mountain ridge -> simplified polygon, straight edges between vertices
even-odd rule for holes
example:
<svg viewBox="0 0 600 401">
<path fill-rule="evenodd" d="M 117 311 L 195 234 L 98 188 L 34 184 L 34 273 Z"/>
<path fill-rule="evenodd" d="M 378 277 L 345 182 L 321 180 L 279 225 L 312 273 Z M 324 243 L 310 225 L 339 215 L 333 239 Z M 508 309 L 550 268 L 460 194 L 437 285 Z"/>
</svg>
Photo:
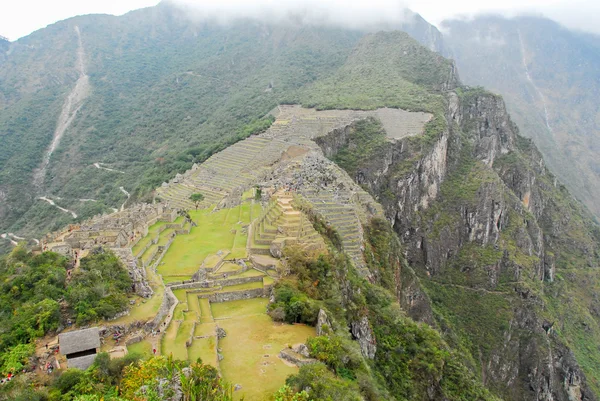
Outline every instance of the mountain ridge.
<svg viewBox="0 0 600 401">
<path fill-rule="evenodd" d="M 168 191 L 173 186 L 202 191 L 204 186 L 194 187 L 194 172 L 205 159 L 216 174 L 228 164 L 210 156 L 243 139 L 286 124 L 294 125 L 300 117 L 295 115 L 276 123 L 266 114 L 279 104 L 298 104 L 324 110 L 396 108 L 419 113 L 419 135 L 392 137 L 375 118 L 328 130 L 316 143 L 334 163 L 307 161 L 317 172 L 297 167 L 285 158 L 305 157 L 296 149 L 274 154 L 284 162 L 261 188 L 292 186 L 296 178 L 337 193 L 325 199 L 305 191 L 316 207 L 300 210 L 313 217 L 313 228 L 331 244 L 331 258 L 312 261 L 289 255 L 296 281 L 275 286 L 274 303 L 291 315 L 293 298 L 304 310 L 295 316 L 315 324 L 317 305 L 327 306 L 335 333 L 315 341 L 341 341 L 350 360 L 323 357 L 333 381 L 353 394 L 371 394 L 372 400 L 385 398 L 460 399 L 462 389 L 476 399 L 596 400 L 600 353 L 585 343 L 600 337 L 596 290 L 600 231 L 592 218 L 547 169 L 534 144 L 520 136 L 500 96 L 461 84 L 455 64 L 421 45 L 404 32 L 370 33 L 321 28 L 266 26 L 260 23 L 228 28 L 183 23 L 175 9 L 158 7 L 116 18 L 78 19 L 92 90 L 51 159 L 45 188 L 62 209 L 79 212 L 76 222 L 135 201 L 178 200 L 191 208 L 188 195 Z M 43 124 L 47 115 L 56 117 L 80 74 L 76 70 L 77 40 L 72 19 L 50 30 L 66 40 L 50 75 L 22 75 L 18 68 L 4 70 L 2 85 L 5 100 L 0 116 L 10 147 L 0 153 L 3 230 L 19 228 L 30 234 L 73 222 L 72 216 L 43 201 L 31 207 L 38 195 L 22 180 L 38 166 L 54 132 L 51 124 L 37 126 L 38 131 L 26 131 L 25 125 Z M 371 196 L 381 204 L 385 219 L 368 218 L 346 232 L 317 218 L 333 210 L 344 212 L 346 191 L 350 202 L 360 202 L 366 216 L 377 214 L 378 206 L 368 205 Z M 15 53 L 24 60 L 43 60 L 51 53 L 38 42 L 39 47 L 23 47 Z M 145 267 L 171 238 L 156 234 L 146 245 L 156 245 L 145 261 Z M 229 211 L 251 186 L 218 204 Z M 229 160 L 231 174 L 244 174 L 244 159 Z M 307 386 L 306 368 L 294 379 L 299 391 Z M 22 114 L 40 101 L 39 116 Z M 417 325 L 400 312 L 400 306 L 413 318 L 433 326 Z M 210 185 L 235 186 L 235 176 Z M 239 144 L 256 153 L 259 146 L 248 140 Z M 352 223 L 345 217 L 336 224 L 347 229 Z M 265 245 L 254 243 L 256 250 L 272 252 Z M 269 226 L 264 239 L 280 231 Z M 354 183 L 335 178 L 347 173 Z M 360 197 L 359 186 L 372 195 Z M 307 116 L 304 122 L 310 125 L 316 117 Z M 34 136 L 34 145 L 23 141 Z M 4 89 L 15 82 L 18 89 Z M 20 174 L 10 175 L 16 165 Z"/>
</svg>

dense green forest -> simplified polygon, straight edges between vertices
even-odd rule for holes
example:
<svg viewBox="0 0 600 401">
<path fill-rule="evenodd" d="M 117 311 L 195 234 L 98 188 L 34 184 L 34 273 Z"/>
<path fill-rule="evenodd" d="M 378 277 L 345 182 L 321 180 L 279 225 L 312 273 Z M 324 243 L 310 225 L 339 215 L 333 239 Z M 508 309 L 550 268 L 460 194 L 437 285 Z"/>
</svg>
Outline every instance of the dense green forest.
<svg viewBox="0 0 600 401">
<path fill-rule="evenodd" d="M 35 256 L 20 245 L 8 255 L 0 259 L 0 355 L 0 372 L 5 374 L 19 367 L 20 359 L 12 356 L 34 352 L 29 345 L 37 338 L 67 325 L 69 321 L 80 325 L 114 317 L 118 313 L 124 311 L 128 304 L 126 295 L 132 292 L 130 276 L 120 261 L 114 254 L 100 250 L 81 260 L 80 268 L 71 276 L 68 272 L 72 267 L 72 260 L 49 251 Z"/>
</svg>

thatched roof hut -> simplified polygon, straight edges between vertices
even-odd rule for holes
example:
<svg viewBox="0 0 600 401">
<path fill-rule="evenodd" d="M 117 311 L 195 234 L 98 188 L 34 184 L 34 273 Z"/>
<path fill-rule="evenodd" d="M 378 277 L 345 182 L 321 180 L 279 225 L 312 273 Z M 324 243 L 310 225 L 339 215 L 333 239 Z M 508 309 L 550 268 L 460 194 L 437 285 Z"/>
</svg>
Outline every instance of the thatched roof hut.
<svg viewBox="0 0 600 401">
<path fill-rule="evenodd" d="M 61 353 L 67 357 L 67 364 L 69 368 L 73 368 L 86 369 L 92 364 L 101 345 L 100 341 L 99 330 L 96 326 L 92 328 L 63 333 L 59 334 L 59 347 Z"/>
</svg>

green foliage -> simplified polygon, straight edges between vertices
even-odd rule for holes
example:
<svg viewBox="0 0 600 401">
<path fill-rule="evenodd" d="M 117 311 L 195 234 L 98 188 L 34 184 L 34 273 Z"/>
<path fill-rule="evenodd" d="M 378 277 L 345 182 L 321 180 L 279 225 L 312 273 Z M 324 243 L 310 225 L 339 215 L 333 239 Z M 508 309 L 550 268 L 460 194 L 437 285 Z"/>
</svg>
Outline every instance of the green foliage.
<svg viewBox="0 0 600 401">
<path fill-rule="evenodd" d="M 29 358 L 34 354 L 35 348 L 35 344 L 19 344 L 14 346 L 0 354 L 0 371 L 3 375 L 7 375 L 9 373 L 15 373 L 19 372 L 29 365 Z"/>
<path fill-rule="evenodd" d="M 181 387 L 184 401 L 194 401 L 198 400 L 209 401 L 231 401 L 233 397 L 231 388 L 222 380 L 214 367 L 200 363 L 193 363 L 188 366 L 187 362 L 175 361 L 170 358 L 159 356 L 125 366 L 123 378 L 121 382 L 121 393 L 125 398 L 134 400 L 141 399 L 148 401 L 158 401 L 165 398 L 159 398 L 159 386 L 164 397 L 170 397 L 174 395 L 173 385 L 161 386 L 161 380 L 171 381 L 177 376 L 181 381 Z M 183 368 L 188 368 L 187 373 L 183 373 Z M 140 393 L 143 386 L 144 394 Z"/>
<path fill-rule="evenodd" d="M 309 396 L 307 392 L 303 390 L 299 392 L 295 392 L 290 386 L 284 385 L 275 393 L 274 398 L 275 401 L 309 401 Z"/>
<path fill-rule="evenodd" d="M 7 357 L 14 351 L 18 353 L 32 340 L 58 328 L 61 318 L 61 307 L 59 303 L 62 299 L 66 299 L 73 314 L 64 317 L 68 318 L 72 317 L 79 323 L 87 322 L 99 318 L 110 318 L 125 308 L 127 304 L 126 294 L 131 293 L 131 280 L 126 270 L 112 253 L 99 252 L 82 259 L 79 271 L 74 274 L 68 286 L 66 282 L 66 269 L 69 263 L 69 259 L 54 253 L 46 252 L 36 255 L 29 252 L 23 247 L 16 247 L 10 255 L 0 259 L 0 278 L 1 282 L 0 305 L 0 352 L 7 352 L 2 356 Z"/>
<path fill-rule="evenodd" d="M 65 296 L 76 319 L 77 324 L 82 324 L 102 318 L 109 318 L 126 309 L 127 305 L 127 299 L 126 295 L 132 291 L 132 282 L 127 271 L 117 257 L 111 253 L 98 253 L 95 255 L 82 259 L 80 267 L 73 276 Z"/>
<path fill-rule="evenodd" d="M 348 135 L 348 139 L 347 144 L 338 151 L 332 159 L 335 162 L 347 171 L 352 177 L 356 177 L 358 168 L 366 162 L 382 152 L 387 144 L 386 139 L 386 135 L 380 122 L 372 117 L 355 123 Z"/>
<path fill-rule="evenodd" d="M 191 194 L 189 199 L 195 204 L 196 210 L 197 210 L 199 205 L 204 199 L 204 195 L 201 193 L 195 193 Z"/>
<path fill-rule="evenodd" d="M 317 320 L 319 309 L 319 305 L 313 300 L 293 286 L 291 282 L 281 281 L 276 284 L 274 293 L 275 297 L 275 302 L 269 305 L 269 312 L 273 317 L 273 312 L 283 312 L 283 320 L 288 323 L 305 323 L 313 326 Z"/>
<path fill-rule="evenodd" d="M 298 375 L 290 376 L 285 383 L 296 391 L 300 391 L 306 388 L 310 388 L 309 399 L 327 401 L 358 401 L 363 399 L 360 393 L 358 385 L 354 382 L 336 377 L 324 364 L 318 363 L 306 365 L 301 367 Z"/>
</svg>

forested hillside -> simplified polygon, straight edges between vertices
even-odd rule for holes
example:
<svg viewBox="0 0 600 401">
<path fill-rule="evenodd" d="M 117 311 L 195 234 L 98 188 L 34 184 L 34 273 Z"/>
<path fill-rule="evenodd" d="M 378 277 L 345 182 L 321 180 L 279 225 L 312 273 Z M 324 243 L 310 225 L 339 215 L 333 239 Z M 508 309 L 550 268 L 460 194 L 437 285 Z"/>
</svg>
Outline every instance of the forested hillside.
<svg viewBox="0 0 600 401">
<path fill-rule="evenodd" d="M 305 357 L 313 359 L 289 377 L 277 396 L 282 400 L 480 400 L 593 401 L 600 391 L 600 304 L 597 298 L 600 230 L 594 219 L 551 172 L 533 142 L 520 135 L 500 96 L 462 84 L 454 62 L 433 51 L 448 52 L 438 33 L 417 19 L 412 31 L 427 47 L 400 31 L 371 33 L 296 24 L 268 24 L 247 20 L 225 26 L 187 19 L 184 11 L 163 3 L 119 17 L 95 15 L 67 19 L 6 46 L 0 58 L 0 221 L 1 245 L 7 249 L 22 237 L 32 243 L 48 231 L 99 213 L 117 212 L 102 225 L 99 219 L 55 235 L 55 245 L 66 257 L 19 246 L 0 261 L 1 297 L 0 367 L 16 359 L 24 367 L 33 339 L 60 331 L 68 320 L 79 326 L 108 320 L 128 308 L 143 312 L 143 318 L 126 322 L 154 337 L 157 326 L 163 330 L 164 350 L 182 351 L 184 362 L 177 356 L 109 361 L 104 354 L 85 373 L 68 371 L 31 389 L 24 374 L 21 383 L 0 389 L 0 397 L 43 400 L 159 399 L 174 388 L 187 397 L 227 400 L 235 398 L 214 369 L 189 356 L 193 340 L 209 340 L 195 329 L 206 323 L 216 326 L 210 302 L 222 305 L 228 275 L 242 291 L 256 291 L 268 306 L 257 312 L 271 326 L 273 321 L 304 324 L 318 334 L 306 340 Z M 524 132 L 556 131 L 553 111 L 526 121 Z M 98 238 L 106 243 L 108 237 L 130 256 L 129 275 L 115 255 L 97 250 Z M 133 272 L 151 283 L 154 298 L 140 300 L 131 295 Z M 218 202 L 188 211 L 162 208 L 170 201 L 187 206 L 203 192 Z M 418 116 L 421 125 L 402 119 L 386 121 L 376 113 L 388 108 Z M 323 246 L 310 251 L 297 247 L 304 229 Z M 95 231 L 96 237 L 74 242 L 66 245 L 68 235 Z M 75 244 L 90 253 L 68 278 L 77 258 Z M 156 217 L 143 204 L 127 210 L 132 201 L 155 201 Z M 275 237 L 293 229 L 297 236 L 290 246 Z M 266 267 L 255 261 L 257 255 L 277 260 Z M 208 157 L 249 136 L 231 148 L 201 165 Z M 459 74 L 468 82 L 474 75 L 467 68 Z M 213 345 L 216 365 L 222 360 L 219 347 Z M 261 361 L 273 355 L 261 347 Z M 538 89 L 538 101 L 551 98 Z M 390 127 L 404 132 L 395 137 Z M 593 104 L 582 94 L 582 103 Z"/>
</svg>

